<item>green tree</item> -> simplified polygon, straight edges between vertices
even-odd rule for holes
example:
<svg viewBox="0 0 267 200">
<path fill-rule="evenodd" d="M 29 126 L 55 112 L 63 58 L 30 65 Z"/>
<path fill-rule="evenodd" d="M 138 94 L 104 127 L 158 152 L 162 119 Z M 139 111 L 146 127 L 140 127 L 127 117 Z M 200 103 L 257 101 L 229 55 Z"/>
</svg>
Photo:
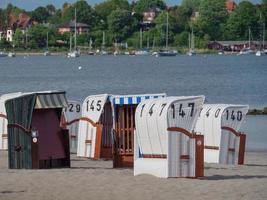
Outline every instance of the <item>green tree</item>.
<svg viewBox="0 0 267 200">
<path fill-rule="evenodd" d="M 135 18 L 132 17 L 130 12 L 126 10 L 123 10 L 119 9 L 114 11 L 109 15 L 108 20 L 108 25 L 110 33 L 112 33 L 112 38 L 113 40 L 117 40 L 117 42 L 120 42 L 126 39 L 126 37 L 132 34 L 132 33 L 136 28 L 138 24 L 138 23 Z"/>
<path fill-rule="evenodd" d="M 156 37 L 161 38 L 159 44 L 159 45 L 163 45 L 166 43 L 166 39 L 167 21 L 167 13 L 168 12 L 164 11 L 160 13 L 155 20 Z M 172 14 L 171 16 L 169 13 L 168 22 L 168 40 L 169 44 L 173 43 L 174 41 L 174 36 L 176 31 L 176 21 Z"/>
<path fill-rule="evenodd" d="M 100 18 L 101 19 L 106 21 L 108 16 L 109 16 L 112 11 L 119 9 L 126 10 L 130 11 L 130 6 L 127 0 L 107 0 L 103 2 L 98 4 L 95 6 L 95 10 L 97 14 Z"/>
<path fill-rule="evenodd" d="M 48 30 L 48 28 L 42 25 L 36 25 L 32 27 L 28 30 L 28 46 L 31 48 L 44 48 L 46 45 L 46 37 Z"/>
<path fill-rule="evenodd" d="M 194 11 L 198 11 L 199 10 L 200 2 L 202 1 L 198 0 L 183 0 L 181 4 L 181 6 L 190 11 L 191 11 L 191 15 Z"/>
<path fill-rule="evenodd" d="M 50 4 L 46 6 L 46 10 L 48 11 L 51 16 L 55 14 L 56 13 L 56 9 L 54 5 Z"/>
<path fill-rule="evenodd" d="M 0 8 L 0 30 L 3 30 L 4 29 L 6 25 L 5 20 L 6 22 L 5 18 L 6 18 L 4 10 Z"/>
<path fill-rule="evenodd" d="M 225 0 L 202 0 L 200 4 L 200 16 L 197 21 L 198 33 L 203 37 L 206 33 L 210 36 L 212 40 L 217 40 L 222 38 L 222 33 L 223 27 L 227 19 L 228 15 L 225 5 Z"/>
<path fill-rule="evenodd" d="M 138 0 L 136 3 L 135 7 L 134 5 L 134 11 L 140 13 L 142 13 L 147 10 L 154 7 L 158 8 L 162 10 L 166 8 L 166 5 L 164 1 L 160 0 Z"/>
<path fill-rule="evenodd" d="M 244 1 L 240 3 L 236 9 L 236 10 L 231 13 L 226 25 L 225 38 L 231 40 L 244 40 L 248 39 L 248 29 L 250 28 L 252 32 L 252 35 L 257 35 L 259 26 L 258 22 L 259 18 L 259 14 L 255 5 L 247 1 Z"/>
<path fill-rule="evenodd" d="M 175 44 L 176 46 L 180 46 L 187 47 L 189 42 L 188 43 L 189 39 L 189 32 L 185 31 L 183 31 L 183 32 L 175 36 Z"/>
<path fill-rule="evenodd" d="M 76 4 L 66 6 L 63 11 L 62 22 L 68 22 L 72 20 L 74 20 L 75 12 L 75 7 L 77 11 L 77 22 L 82 23 L 88 24 L 90 27 L 91 28 L 96 23 L 94 10 L 91 7 L 85 0 L 80 0 L 75 3 Z"/>
<path fill-rule="evenodd" d="M 18 47 L 22 47 L 24 43 L 24 35 L 22 31 L 20 30 L 22 29 L 17 28 L 15 32 L 13 37 L 14 43 L 15 46 Z"/>
<path fill-rule="evenodd" d="M 48 10 L 44 7 L 39 7 L 37 8 L 33 11 L 31 13 L 31 17 L 33 20 L 38 22 L 39 23 L 47 22 L 48 19 L 51 15 Z"/>
<path fill-rule="evenodd" d="M 48 18 L 48 22 L 51 24 L 53 24 L 57 25 L 62 23 L 63 22 L 62 17 L 62 12 L 59 8 L 58 10 L 56 10 L 54 14 Z"/>
</svg>

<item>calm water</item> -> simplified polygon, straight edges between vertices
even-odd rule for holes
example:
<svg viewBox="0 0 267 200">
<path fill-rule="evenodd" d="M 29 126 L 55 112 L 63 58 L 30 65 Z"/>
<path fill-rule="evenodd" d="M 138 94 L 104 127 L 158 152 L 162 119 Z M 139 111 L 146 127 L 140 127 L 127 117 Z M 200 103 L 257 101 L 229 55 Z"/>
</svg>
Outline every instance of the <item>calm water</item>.
<svg viewBox="0 0 267 200">
<path fill-rule="evenodd" d="M 55 89 L 67 91 L 67 95 L 69 99 L 80 100 L 91 94 L 107 93 L 120 94 L 151 93 L 165 92 L 169 95 L 192 95 L 205 94 L 208 103 L 231 103 L 248 104 L 252 107 L 262 108 L 267 106 L 267 56 L 257 57 L 253 55 L 249 56 L 226 56 L 204 55 L 192 57 L 182 56 L 163 58 L 158 58 L 150 56 L 138 56 L 134 57 L 124 56 L 83 56 L 77 59 L 68 59 L 62 56 L 56 56 L 46 57 L 40 56 L 8 58 L 0 58 L 0 94 L 18 91 L 26 91 L 49 90 Z M 248 147 L 252 150 L 267 150 L 267 116 L 263 117 L 248 117 L 242 129 L 248 133 Z M 79 65 L 82 69 L 78 70 Z"/>
</svg>

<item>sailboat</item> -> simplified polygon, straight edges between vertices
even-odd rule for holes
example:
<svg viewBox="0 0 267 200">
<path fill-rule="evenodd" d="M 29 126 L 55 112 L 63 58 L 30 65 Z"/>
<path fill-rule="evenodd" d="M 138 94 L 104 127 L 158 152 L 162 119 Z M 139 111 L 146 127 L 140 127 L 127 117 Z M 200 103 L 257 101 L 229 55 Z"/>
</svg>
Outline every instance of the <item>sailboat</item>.
<svg viewBox="0 0 267 200">
<path fill-rule="evenodd" d="M 108 54 L 105 50 L 105 31 L 103 31 L 102 36 L 102 45 L 100 55 L 107 55 Z"/>
<path fill-rule="evenodd" d="M 175 56 L 177 55 L 177 51 L 173 51 L 168 49 L 168 42 L 169 26 L 169 15 L 167 11 L 167 15 L 166 30 L 166 45 L 165 50 L 160 50 L 157 55 L 158 56 L 165 56 L 163 57 L 170 56 Z"/>
<path fill-rule="evenodd" d="M 189 52 L 187 54 L 190 56 L 196 55 L 196 53 L 194 47 L 194 38 L 193 27 L 192 29 L 191 36 L 189 33 Z"/>
<path fill-rule="evenodd" d="M 240 52 L 239 54 L 242 55 L 253 54 L 254 53 L 252 49 L 251 48 L 251 36 L 252 38 L 251 34 L 251 30 L 249 27 L 249 47 L 246 48 L 244 45 L 244 47 Z"/>
<path fill-rule="evenodd" d="M 6 57 L 7 55 L 8 54 L 2 51 L 0 53 L 0 57 Z"/>
<path fill-rule="evenodd" d="M 72 52 L 71 47 L 71 42 L 70 45 L 70 51 L 67 55 L 68 58 L 76 58 L 80 56 L 80 52 L 78 51 L 77 50 L 77 11 L 75 7 L 75 24 L 74 39 L 74 49 Z"/>
<path fill-rule="evenodd" d="M 263 54 L 267 54 L 267 50 L 265 48 L 265 25 L 263 22 L 263 29 L 262 40 L 262 44 L 261 43 L 260 46 L 259 51 L 258 49 L 255 55 L 257 56 L 261 56 Z M 261 45 L 262 45 L 262 49 L 261 50 Z"/>
<path fill-rule="evenodd" d="M 48 44 L 48 33 L 47 31 L 46 44 L 46 51 L 44 52 L 44 56 L 50 56 L 51 55 L 49 51 Z"/>
<path fill-rule="evenodd" d="M 9 52 L 8 55 L 8 57 L 13 58 L 11 57 L 16 57 L 16 56 L 15 52 Z"/>
<path fill-rule="evenodd" d="M 139 32 L 140 37 L 139 35 L 140 46 L 140 50 L 136 51 L 135 54 L 136 55 L 148 55 L 149 53 L 147 50 L 143 49 L 143 32 L 141 27 L 140 29 L 140 34 Z"/>
<path fill-rule="evenodd" d="M 12 46 L 13 47 L 13 51 L 9 52 L 7 56 L 11 58 L 16 56 L 16 54 L 14 50 L 15 44 L 14 46 L 14 42 Z"/>
<path fill-rule="evenodd" d="M 89 50 L 88 55 L 94 55 L 96 54 L 92 51 L 92 47 L 93 41 L 92 43 L 92 38 L 90 38 L 89 45 Z"/>
<path fill-rule="evenodd" d="M 7 57 L 8 55 L 6 52 L 2 51 L 0 51 L 0 57 Z"/>
<path fill-rule="evenodd" d="M 265 23 L 263 23 L 263 45 L 262 43 L 263 47 L 263 53 L 266 54 L 267 54 L 267 49 L 265 49 Z"/>
</svg>

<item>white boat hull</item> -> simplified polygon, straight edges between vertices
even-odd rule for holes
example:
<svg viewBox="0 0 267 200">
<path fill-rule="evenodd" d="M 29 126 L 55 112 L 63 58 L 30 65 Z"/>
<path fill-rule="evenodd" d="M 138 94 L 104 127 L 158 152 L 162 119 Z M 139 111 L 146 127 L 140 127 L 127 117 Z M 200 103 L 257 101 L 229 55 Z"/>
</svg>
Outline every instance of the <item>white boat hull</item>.
<svg viewBox="0 0 267 200">
<path fill-rule="evenodd" d="M 77 51 L 73 51 L 75 52 L 69 52 L 67 56 L 69 58 L 76 58 L 80 56 L 80 53 Z"/>
</svg>

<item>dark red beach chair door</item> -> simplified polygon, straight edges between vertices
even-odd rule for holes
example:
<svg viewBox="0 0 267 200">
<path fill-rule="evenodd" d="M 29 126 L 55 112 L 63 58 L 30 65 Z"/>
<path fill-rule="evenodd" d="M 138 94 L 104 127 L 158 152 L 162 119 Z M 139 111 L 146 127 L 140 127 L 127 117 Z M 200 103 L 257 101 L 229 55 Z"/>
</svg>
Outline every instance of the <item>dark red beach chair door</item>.
<svg viewBox="0 0 267 200">
<path fill-rule="evenodd" d="M 33 147 L 33 168 L 42 168 L 61 167 L 68 166 L 69 154 L 69 145 L 68 134 L 64 134 L 60 126 L 60 121 L 61 109 L 35 109 L 33 113 L 32 122 L 32 128 L 38 130 L 38 139 L 37 143 L 33 144 L 32 149 Z"/>
<path fill-rule="evenodd" d="M 101 144 L 100 157 L 103 158 L 108 159 L 112 159 L 113 155 L 112 154 L 112 130 L 113 126 L 112 113 L 111 103 L 109 102 L 107 103 L 106 103 L 104 107 L 104 111 L 101 115 L 100 120 L 100 124 L 102 124 L 102 131 Z"/>
<path fill-rule="evenodd" d="M 113 152 L 114 154 L 113 167 L 133 167 L 134 145 L 134 138 L 135 120 L 134 118 L 137 105 L 123 105 L 121 106 L 117 106 L 116 109 L 115 123 L 114 142 L 114 147 Z"/>
</svg>

